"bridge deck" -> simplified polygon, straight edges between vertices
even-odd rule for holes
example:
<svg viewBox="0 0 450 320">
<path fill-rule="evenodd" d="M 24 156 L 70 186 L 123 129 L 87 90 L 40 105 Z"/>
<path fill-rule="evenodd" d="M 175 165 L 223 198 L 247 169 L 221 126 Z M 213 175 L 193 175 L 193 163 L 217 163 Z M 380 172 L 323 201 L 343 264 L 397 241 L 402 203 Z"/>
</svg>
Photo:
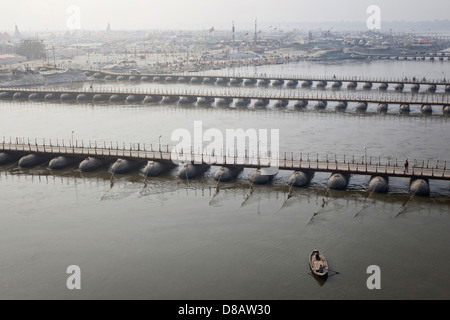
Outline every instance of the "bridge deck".
<svg viewBox="0 0 450 320">
<path fill-rule="evenodd" d="M 378 158 L 376 163 L 372 163 L 372 159 L 368 161 L 355 161 L 354 157 L 349 157 L 339 160 L 320 159 L 317 154 L 315 159 L 310 158 L 309 153 L 305 160 L 300 156 L 297 160 L 292 156 L 288 159 L 292 153 L 284 153 L 284 157 L 275 158 L 259 157 L 241 157 L 203 154 L 170 152 L 168 147 L 163 150 L 146 150 L 144 145 L 130 145 L 129 149 L 116 147 L 80 146 L 55 146 L 40 144 L 2 142 L 0 146 L 0 152 L 13 152 L 34 153 L 52 156 L 93 157 L 100 158 L 137 160 L 148 161 L 158 161 L 180 163 L 194 163 L 198 164 L 205 163 L 221 166 L 238 166 L 250 168 L 276 167 L 280 170 L 309 170 L 319 172 L 334 172 L 338 171 L 350 174 L 365 175 L 380 175 L 394 177 L 412 178 L 419 177 L 427 179 L 450 180 L 450 171 L 446 167 L 446 161 L 430 166 L 423 161 L 421 166 L 415 166 L 416 160 L 406 173 L 403 167 L 391 160 L 382 161 Z"/>
<path fill-rule="evenodd" d="M 199 90 L 162 90 L 160 89 L 146 90 L 137 89 L 133 90 L 127 89 L 125 90 L 113 88 L 99 89 L 81 89 L 75 90 L 69 89 L 15 87 L 11 88 L 0 88 L 0 92 L 40 93 L 71 94 L 75 95 L 82 94 L 87 94 L 92 96 L 98 94 L 111 95 L 115 94 L 124 95 L 134 95 L 143 97 L 148 96 L 167 96 L 190 97 L 204 97 L 219 98 L 245 99 L 294 100 L 332 101 L 337 102 L 341 101 L 354 102 L 381 103 L 394 104 L 441 105 L 443 106 L 450 105 L 450 99 L 448 96 L 436 97 L 411 95 L 411 97 L 407 97 L 390 94 L 376 94 L 372 93 L 366 94 L 342 92 L 334 92 L 330 93 L 318 92 L 304 92 L 298 91 L 294 93 L 288 92 L 278 93 L 272 92 L 270 93 L 236 92 L 226 90 L 217 90 L 216 92 Z"/>
<path fill-rule="evenodd" d="M 300 75 L 287 75 L 255 74 L 250 74 L 230 73 L 226 74 L 221 72 L 187 72 L 165 73 L 152 73 L 142 72 L 141 74 L 129 73 L 121 73 L 102 70 L 96 70 L 90 69 L 82 71 L 93 72 L 98 72 L 105 75 L 122 76 L 140 76 L 163 77 L 194 77 L 209 78 L 207 77 L 222 78 L 249 79 L 260 80 L 295 80 L 300 82 L 305 81 L 311 81 L 315 82 L 320 81 L 337 82 L 380 83 L 396 84 L 400 83 L 407 84 L 436 85 L 450 85 L 450 81 L 443 79 L 425 79 L 418 77 L 415 79 L 411 78 L 393 78 L 381 77 L 373 78 L 357 76 L 336 76 Z"/>
<path fill-rule="evenodd" d="M 430 57 L 437 58 L 450 58 L 450 53 L 446 52 L 426 53 L 415 53 L 411 52 L 393 53 L 373 53 L 355 52 L 351 52 L 352 54 L 366 56 L 373 56 L 394 57 L 414 57 L 418 58 L 423 57 L 432 58 Z"/>
</svg>

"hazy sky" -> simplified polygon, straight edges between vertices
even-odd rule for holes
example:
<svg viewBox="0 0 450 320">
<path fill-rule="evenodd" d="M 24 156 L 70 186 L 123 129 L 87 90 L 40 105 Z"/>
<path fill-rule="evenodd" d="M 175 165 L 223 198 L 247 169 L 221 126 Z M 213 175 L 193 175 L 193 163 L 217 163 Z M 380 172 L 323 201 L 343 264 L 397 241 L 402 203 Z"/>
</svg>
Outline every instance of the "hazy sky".
<svg viewBox="0 0 450 320">
<path fill-rule="evenodd" d="M 68 30 L 68 25 L 81 27 L 86 30 L 99 29 L 104 30 L 110 21 L 112 29 L 179 29 L 183 28 L 200 29 L 213 26 L 217 29 L 229 29 L 234 19 L 236 27 L 252 24 L 256 18 L 262 23 L 345 21 L 358 21 L 365 22 L 369 16 L 367 9 L 369 5 L 378 5 L 381 10 L 381 19 L 386 21 L 399 20 L 413 21 L 443 19 L 450 19 L 450 0 L 292 0 L 0 0 L 0 31 L 11 31 L 16 23 L 22 31 L 49 30 Z"/>
</svg>

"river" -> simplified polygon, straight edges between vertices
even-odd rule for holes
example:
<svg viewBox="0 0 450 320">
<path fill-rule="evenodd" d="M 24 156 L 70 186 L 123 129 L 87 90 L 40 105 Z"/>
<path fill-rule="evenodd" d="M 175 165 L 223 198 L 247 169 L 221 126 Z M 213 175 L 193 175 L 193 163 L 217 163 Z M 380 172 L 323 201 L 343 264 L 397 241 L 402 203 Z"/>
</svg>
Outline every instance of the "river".
<svg viewBox="0 0 450 320">
<path fill-rule="evenodd" d="M 309 188 L 294 189 L 292 198 L 287 199 L 289 172 L 280 172 L 270 185 L 255 186 L 252 193 L 248 178 L 252 170 L 245 170 L 235 182 L 220 184 L 218 193 L 212 175 L 218 167 L 214 167 L 201 178 L 184 182 L 176 178 L 176 171 L 147 181 L 138 174 L 111 177 L 107 171 L 83 174 L 75 168 L 52 172 L 44 167 L 24 170 L 14 165 L 0 167 L 0 299 L 283 299 L 449 299 L 450 280 L 443 267 L 450 261 L 449 248 L 450 182 L 432 181 L 430 198 L 411 197 L 406 179 L 390 179 L 390 192 L 386 195 L 370 194 L 367 190 L 369 176 L 352 176 L 347 191 L 326 191 L 327 174 L 316 174 Z M 280 133 L 280 151 L 334 156 L 353 155 L 360 160 L 367 153 L 368 157 L 398 159 L 401 163 L 406 158 L 433 163 L 450 159 L 448 144 L 450 124 L 438 109 L 426 118 L 416 109 L 408 116 L 400 116 L 394 105 L 387 115 L 378 115 L 372 106 L 366 114 L 356 114 L 350 105 L 347 112 L 337 114 L 331 106 L 327 112 L 299 112 L 289 108 L 282 110 L 270 107 L 269 110 L 167 105 L 60 103 L 41 103 L 2 101 L 0 105 L 0 137 L 15 137 L 88 141 L 174 145 L 170 135 L 180 127 L 193 132 L 194 121 L 202 121 L 204 129 L 278 129 Z M 240 68 L 221 72 L 247 74 L 302 74 L 401 78 L 414 76 L 441 79 L 450 77 L 450 63 L 446 61 L 348 61 L 344 62 L 310 63 Z M 314 249 L 320 249 L 328 259 L 333 272 L 326 282 L 317 281 L 310 273 L 307 256 Z M 142 83 L 126 84 L 114 82 L 95 81 L 95 88 L 136 88 L 141 90 L 163 88 L 166 84 Z M 67 267 L 75 264 L 81 269 L 81 290 L 69 290 L 66 285 Z M 366 284 L 368 278 L 367 267 L 377 265 L 381 271 L 381 290 L 369 290 Z M 220 86 L 173 84 L 171 90 L 225 90 Z M 308 90 L 300 89 L 254 87 L 228 90 Z M 70 84 L 57 87 L 87 87 L 91 84 Z M 434 96 L 447 98 L 440 90 Z"/>
</svg>

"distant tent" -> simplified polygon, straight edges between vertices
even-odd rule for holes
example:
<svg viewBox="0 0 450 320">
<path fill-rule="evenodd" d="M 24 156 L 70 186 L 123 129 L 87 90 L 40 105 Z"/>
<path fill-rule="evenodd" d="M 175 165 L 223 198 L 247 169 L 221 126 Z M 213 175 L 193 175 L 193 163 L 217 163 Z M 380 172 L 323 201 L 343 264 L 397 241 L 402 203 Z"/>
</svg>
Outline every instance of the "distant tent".
<svg viewBox="0 0 450 320">
<path fill-rule="evenodd" d="M 8 33 L 4 32 L 6 33 L 1 33 L 0 31 L 0 44 L 2 44 L 10 42 L 10 37 L 9 37 Z"/>
<path fill-rule="evenodd" d="M 1 55 L 0 56 L 0 65 L 12 64 L 16 63 L 28 61 L 26 57 L 15 54 L 3 54 Z"/>
</svg>

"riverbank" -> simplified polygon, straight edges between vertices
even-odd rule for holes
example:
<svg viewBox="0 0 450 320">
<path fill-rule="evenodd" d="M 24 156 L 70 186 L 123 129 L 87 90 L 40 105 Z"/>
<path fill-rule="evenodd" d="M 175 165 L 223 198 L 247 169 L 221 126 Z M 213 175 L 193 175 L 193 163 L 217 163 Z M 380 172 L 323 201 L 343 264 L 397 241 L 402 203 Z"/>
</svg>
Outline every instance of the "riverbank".
<svg viewBox="0 0 450 320">
<path fill-rule="evenodd" d="M 0 87 L 18 87 L 22 86 L 45 85 L 50 85 L 62 83 L 66 83 L 81 82 L 89 80 L 88 79 L 81 70 L 71 69 L 66 69 L 68 70 L 60 71 L 56 70 L 48 71 L 32 74 L 12 74 L 12 73 L 0 75 Z"/>
</svg>

